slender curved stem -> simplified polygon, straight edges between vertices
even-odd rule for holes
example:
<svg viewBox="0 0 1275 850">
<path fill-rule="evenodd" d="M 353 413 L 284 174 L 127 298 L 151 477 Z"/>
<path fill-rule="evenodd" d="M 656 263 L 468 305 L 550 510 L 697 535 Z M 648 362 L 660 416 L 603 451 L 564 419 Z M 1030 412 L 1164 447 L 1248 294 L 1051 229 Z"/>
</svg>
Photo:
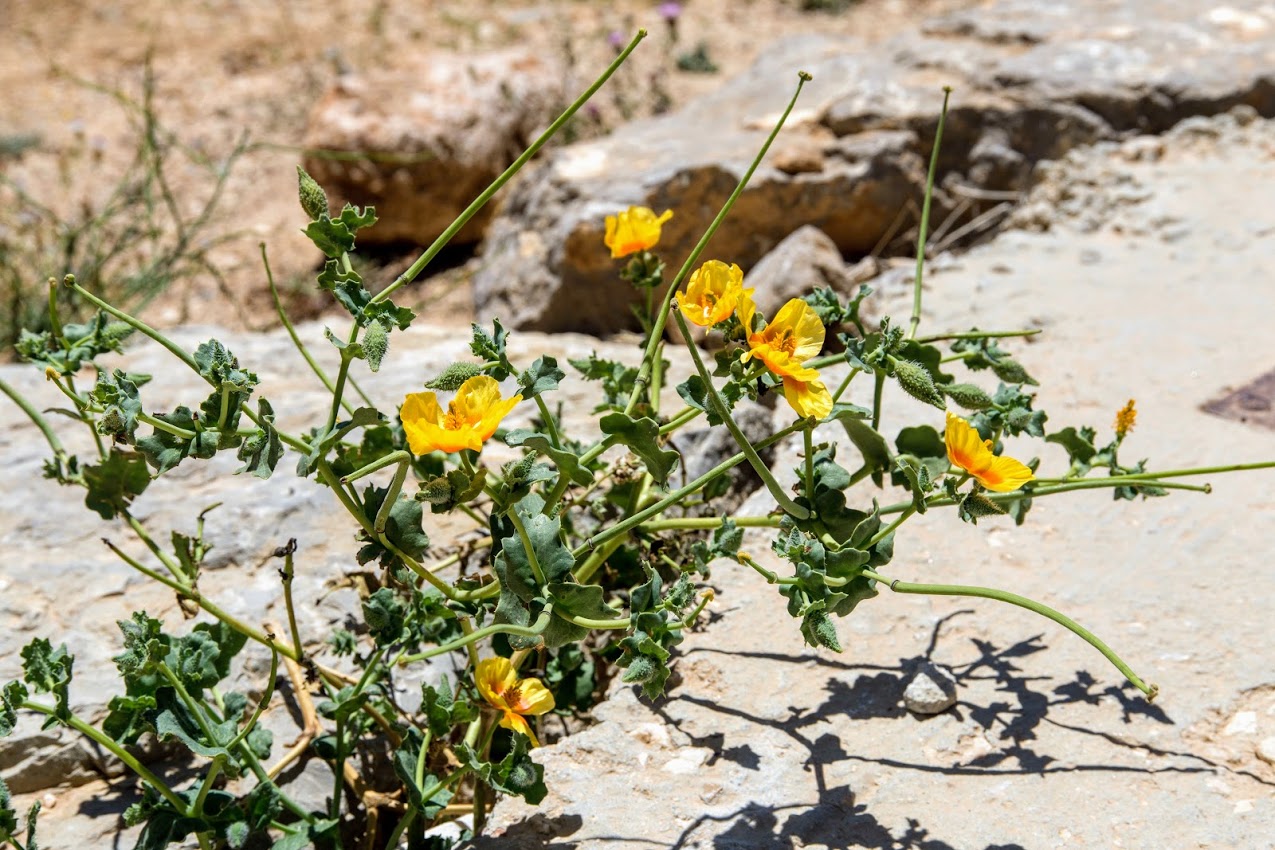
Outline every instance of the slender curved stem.
<svg viewBox="0 0 1275 850">
<path fill-rule="evenodd" d="M 522 545 L 525 549 L 530 567 L 538 585 L 543 586 L 546 582 L 545 575 L 539 562 L 538 556 L 533 546 L 522 519 L 518 514 L 517 505 L 510 508 L 506 515 L 514 526 Z"/>
<path fill-rule="evenodd" d="M 984 587 L 940 584 L 920 584 L 893 580 L 869 570 L 863 570 L 862 575 L 886 584 L 893 592 L 909 594 L 932 595 L 943 595 L 991 599 L 1022 607 L 1058 623 L 1079 636 L 1098 650 L 1136 687 L 1147 696 L 1148 701 L 1152 701 L 1158 693 L 1158 685 L 1145 683 L 1109 646 L 1091 632 L 1060 612 L 1028 598 L 1002 590 Z"/>
<path fill-rule="evenodd" d="M 919 226 L 916 266 L 914 281 L 913 302 L 908 339 L 915 338 L 921 318 L 923 269 L 925 256 L 932 197 L 942 137 L 952 87 L 945 86 L 943 103 L 936 129 L 936 133 L 929 166 Z"/>
<path fill-rule="evenodd" d="M 151 771 L 124 748 L 104 733 L 74 715 L 64 718 L 58 717 L 55 707 L 25 700 L 20 707 L 54 718 L 87 737 L 111 753 L 148 784 L 178 811 L 185 811 L 186 802 Z"/>
<path fill-rule="evenodd" d="M 704 384 L 710 403 L 733 437 L 748 461 L 781 507 L 788 513 L 800 519 L 809 517 L 809 511 L 792 500 L 775 479 L 773 475 L 737 424 L 733 420 L 724 402 L 718 393 L 700 355 L 696 344 L 680 311 L 672 311 L 684 338 L 687 347 L 699 376 Z M 804 419 L 797 427 L 805 427 Z"/>
<path fill-rule="evenodd" d="M 552 605 L 545 607 L 535 622 L 528 626 L 520 626 L 513 624 L 495 624 L 474 630 L 460 638 L 413 655 L 404 656 L 397 661 L 401 665 L 419 661 L 466 647 L 475 642 L 497 634 L 508 634 L 526 637 L 542 634 L 549 624 L 552 613 Z"/>
<path fill-rule="evenodd" d="M 0 390 L 14 402 L 42 433 L 50 447 L 60 468 L 66 456 L 66 452 L 54 430 L 42 414 L 15 388 L 0 378 Z"/>
<path fill-rule="evenodd" d="M 976 331 L 934 334 L 917 338 L 917 342 L 925 344 L 935 342 L 951 340 L 963 340 L 967 339 L 976 340 L 994 338 L 1021 337 L 1030 337 L 1042 333 L 1044 329 L 1036 328 L 1030 329 L 999 331 Z"/>
<path fill-rule="evenodd" d="M 560 115 L 547 128 L 516 160 L 479 195 L 399 277 L 372 299 L 372 303 L 379 303 L 389 298 L 398 288 L 412 281 L 482 207 L 543 147 L 607 81 L 623 63 L 646 35 L 646 30 L 641 29 L 625 48 L 599 77 Z"/>
<path fill-rule="evenodd" d="M 655 527 L 656 523 L 645 522 L 700 489 L 716 477 L 744 461 L 746 457 L 742 451 L 707 472 L 703 475 L 655 503 L 597 534 L 571 553 L 577 559 L 609 540 L 638 526 Z M 804 419 L 780 431 L 758 444 L 761 449 L 780 440 L 804 426 Z M 663 528 L 687 528 L 695 526 L 671 525 L 679 520 L 667 520 L 660 523 Z M 713 520 L 718 526 L 722 520 Z"/>
<path fill-rule="evenodd" d="M 672 302 L 682 282 L 745 188 L 790 114 L 805 83 L 813 77 L 801 70 L 797 88 L 781 116 L 733 191 L 697 243 L 670 284 L 659 309 L 654 318 L 654 325 L 648 338 L 639 372 L 624 412 L 630 415 L 637 406 L 643 390 L 649 381 L 654 362 L 656 349 L 661 342 Z M 691 337 L 684 332 L 685 339 L 691 341 Z"/>
</svg>

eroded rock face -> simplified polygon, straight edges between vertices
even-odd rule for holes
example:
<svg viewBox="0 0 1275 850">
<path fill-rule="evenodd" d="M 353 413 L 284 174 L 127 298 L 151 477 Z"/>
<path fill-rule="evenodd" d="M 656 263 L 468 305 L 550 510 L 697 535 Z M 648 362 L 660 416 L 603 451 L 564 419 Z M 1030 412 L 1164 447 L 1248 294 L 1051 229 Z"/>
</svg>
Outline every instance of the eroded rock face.
<svg viewBox="0 0 1275 850">
<path fill-rule="evenodd" d="M 478 311 L 520 328 L 608 333 L 631 325 L 633 292 L 616 278 L 617 265 L 602 247 L 603 217 L 634 203 L 677 212 L 659 245 L 671 278 L 736 184 L 788 101 L 797 69 L 813 73 L 777 142 L 703 255 L 739 263 L 747 271 L 776 244 L 802 225 L 816 225 L 850 259 L 871 252 L 902 222 L 905 230 L 916 222 L 922 191 L 944 85 L 955 88 L 943 142 L 933 222 L 940 222 L 974 190 L 1015 191 L 1027 187 L 1036 163 L 1098 140 L 1162 132 L 1187 116 L 1215 114 L 1246 103 L 1264 115 L 1275 114 L 1275 24 L 1255 0 L 1210 9 L 1189 0 L 1150 0 L 1136 4 L 1003 1 L 928 21 L 924 28 L 870 48 L 855 39 L 812 35 L 782 41 L 763 53 L 750 71 L 671 115 L 631 125 L 602 140 L 569 146 L 521 177 L 489 231 L 475 285 Z"/>
<path fill-rule="evenodd" d="M 426 245 L 436 238 L 473 199 L 519 155 L 561 107 L 563 74 L 549 57 L 518 51 L 505 51 L 472 57 L 424 55 L 394 69 L 341 78 L 323 97 L 312 112 L 304 144 L 308 148 L 331 152 L 362 152 L 371 158 L 352 159 L 310 154 L 303 166 L 324 186 L 337 209 L 346 201 L 359 205 L 374 204 L 380 219 L 377 226 L 360 234 L 362 244 L 412 242 Z M 476 242 L 489 220 L 494 206 L 488 205 L 455 236 L 454 243 Z"/>
</svg>

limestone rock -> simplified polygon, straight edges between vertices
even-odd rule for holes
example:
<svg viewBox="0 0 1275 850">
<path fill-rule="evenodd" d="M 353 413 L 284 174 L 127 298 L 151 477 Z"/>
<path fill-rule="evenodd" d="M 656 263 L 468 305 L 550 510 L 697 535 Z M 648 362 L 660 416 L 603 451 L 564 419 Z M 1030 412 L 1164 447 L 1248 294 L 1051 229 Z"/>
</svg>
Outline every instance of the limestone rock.
<svg viewBox="0 0 1275 850">
<path fill-rule="evenodd" d="M 1199 4 L 1177 0 L 1149 0 L 1136 4 L 1038 2 L 1034 0 L 999 0 L 928 21 L 924 28 L 872 46 L 852 38 L 809 35 L 784 39 L 762 53 L 751 70 L 671 115 L 630 125 L 605 139 L 567 146 L 518 181 L 490 228 L 474 290 L 479 313 L 519 328 L 610 333 L 633 325 L 630 305 L 638 296 L 617 277 L 618 265 L 602 247 L 603 217 L 634 203 L 676 211 L 658 247 L 671 272 L 679 267 L 753 158 L 791 95 L 784 82 L 800 68 L 813 73 L 782 133 L 702 257 L 739 263 L 746 270 L 801 225 L 816 225 L 846 257 L 863 256 L 916 222 L 944 84 L 956 90 L 946 124 L 932 222 L 938 224 L 977 190 L 1016 191 L 1029 187 L 1035 165 L 1083 145 L 1133 134 L 1161 133 L 1191 115 L 1213 115 L 1244 104 L 1264 115 L 1275 115 L 1275 90 L 1268 71 L 1275 63 L 1275 39 L 1263 36 L 1273 25 L 1256 0 L 1232 3 L 1228 15 L 1201 14 Z M 986 196 L 962 215 L 971 216 L 991 208 Z"/>
<path fill-rule="evenodd" d="M 746 285 L 755 289 L 754 300 L 766 316 L 772 316 L 789 299 L 800 298 L 818 288 L 830 288 L 842 296 L 852 294 L 851 280 L 847 267 L 835 243 L 822 231 L 812 225 L 805 225 L 793 232 L 760 260 L 747 274 Z"/>
<path fill-rule="evenodd" d="M 516 50 L 466 57 L 426 55 L 392 69 L 341 78 L 323 97 L 312 111 L 304 143 L 306 148 L 327 152 L 360 152 L 372 155 L 366 159 L 334 158 L 317 153 L 305 157 L 305 169 L 327 190 L 335 209 L 345 202 L 377 207 L 378 225 L 360 234 L 360 243 L 432 242 L 475 197 L 519 155 L 561 107 L 563 75 L 547 56 Z M 454 237 L 458 244 L 479 239 L 494 209 L 489 204 Z"/>
<path fill-rule="evenodd" d="M 931 715 L 941 713 L 956 704 L 956 683 L 947 671 L 926 661 L 918 669 L 904 691 L 904 702 L 909 711 L 923 715 Z"/>
</svg>

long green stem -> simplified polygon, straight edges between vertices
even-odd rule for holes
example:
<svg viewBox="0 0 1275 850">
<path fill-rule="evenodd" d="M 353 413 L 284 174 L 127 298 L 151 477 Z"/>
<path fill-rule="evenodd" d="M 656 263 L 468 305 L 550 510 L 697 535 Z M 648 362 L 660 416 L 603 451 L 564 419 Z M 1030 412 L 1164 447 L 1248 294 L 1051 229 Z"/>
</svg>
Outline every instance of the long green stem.
<svg viewBox="0 0 1275 850">
<path fill-rule="evenodd" d="M 916 266 L 914 280 L 913 303 L 908 338 L 915 338 L 921 317 L 923 271 L 933 190 L 936 174 L 942 137 L 951 91 L 951 87 L 944 87 L 944 96 L 942 109 L 937 123 L 936 132 L 927 178 L 919 227 Z"/>
<path fill-rule="evenodd" d="M 60 470 L 67 455 L 56 433 L 42 414 L 15 388 L 0 378 L 0 391 L 10 398 L 36 426 L 40 430 L 53 453 Z"/>
<path fill-rule="evenodd" d="M 736 186 L 685 261 L 666 292 L 659 310 L 654 319 L 654 325 L 649 336 L 637 378 L 625 410 L 625 414 L 631 414 L 636 407 L 649 380 L 657 347 L 661 342 L 672 302 L 682 282 L 745 188 L 786 121 L 805 83 L 813 78 L 808 73 L 801 71 L 796 89 L 787 106 L 764 143 Z M 688 335 L 684 335 L 688 343 L 692 338 Z"/>
<path fill-rule="evenodd" d="M 87 737 L 111 753 L 157 792 L 179 812 L 185 811 L 186 802 L 151 771 L 124 748 L 104 733 L 74 715 L 64 718 L 59 718 L 55 707 L 25 700 L 20 707 L 54 718 Z"/>
<path fill-rule="evenodd" d="M 906 510 L 895 520 L 876 534 L 865 544 L 861 548 L 864 550 L 871 550 L 873 546 L 879 543 L 893 533 L 910 517 L 916 512 L 917 508 L 914 502 L 910 510 Z"/>
<path fill-rule="evenodd" d="M 952 333 L 944 333 L 925 336 L 917 338 L 917 342 L 924 344 L 928 343 L 951 340 L 975 340 L 993 338 L 1020 337 L 1030 337 L 1044 332 L 1039 328 L 1031 329 L 1000 331 L 976 331 Z"/>
<path fill-rule="evenodd" d="M 379 303 L 390 297 L 397 289 L 413 280 L 488 201 L 543 147 L 607 81 L 623 63 L 646 35 L 645 29 L 639 31 L 629 44 L 597 79 L 561 114 L 546 129 L 508 168 L 487 187 L 399 277 L 372 299 L 372 303 Z"/>
<path fill-rule="evenodd" d="M 781 525 L 783 518 L 778 516 L 766 516 L 764 517 L 697 517 L 660 519 L 641 523 L 640 527 L 643 531 L 652 532 L 671 530 L 711 530 L 721 527 L 725 519 L 729 519 L 739 528 L 776 528 Z"/>
<path fill-rule="evenodd" d="M 542 634 L 549 624 L 553 606 L 546 606 L 536 621 L 528 626 L 520 626 L 513 624 L 493 624 L 473 631 L 460 638 L 413 655 L 404 656 L 399 660 L 399 664 L 413 663 L 466 647 L 473 643 L 497 634 L 507 634 L 528 637 Z"/>
<path fill-rule="evenodd" d="M 152 426 L 158 431 L 162 431 L 184 440 L 193 440 L 198 436 L 195 432 L 172 425 L 142 411 L 138 411 L 137 415 L 137 419 L 142 422 Z"/>
<path fill-rule="evenodd" d="M 295 548 L 290 541 L 284 552 L 285 565 L 281 573 L 285 605 L 290 634 L 293 644 L 299 653 L 303 653 L 303 647 L 296 618 L 292 590 L 294 575 L 294 556 Z"/>
<path fill-rule="evenodd" d="M 1025 608 L 1058 623 L 1076 634 L 1096 648 L 1136 687 L 1146 695 L 1149 701 L 1153 701 L 1158 692 L 1158 686 L 1146 683 L 1109 647 L 1092 633 L 1070 618 L 1047 606 L 1022 596 L 997 589 L 973 586 L 911 583 L 891 579 L 865 569 L 862 574 L 885 584 L 894 592 L 907 594 L 942 595 L 992 599 Z"/>
<path fill-rule="evenodd" d="M 1086 478 L 1037 487 L 1029 491 L 1016 491 L 1005 493 L 986 492 L 981 495 L 998 504 L 1074 491 L 1115 487 L 1133 484 L 1209 492 L 1209 488 L 1177 484 L 1159 479 L 1275 468 L 1275 461 L 1260 462 L 1126 474 L 1101 478 Z M 902 512 L 913 504 L 911 500 L 882 507 L 879 511 L 882 515 Z M 956 504 L 946 496 L 928 500 L 929 507 L 944 507 Z"/>
<path fill-rule="evenodd" d="M 279 654 L 272 647 L 271 656 L 271 666 L 267 681 L 266 689 L 249 719 L 240 732 L 226 746 L 227 750 L 235 748 L 245 741 L 254 728 L 267 707 L 273 696 L 278 672 Z"/>
<path fill-rule="evenodd" d="M 593 576 L 597 572 L 610 556 L 628 540 L 627 534 L 621 534 L 604 543 L 589 554 L 588 558 L 575 570 L 574 575 L 576 582 L 583 584 L 588 583 Z"/>
<path fill-rule="evenodd" d="M 334 386 L 331 380 L 314 359 L 300 338 L 286 313 L 274 279 L 268 259 L 266 244 L 262 241 L 259 246 L 266 275 L 278 317 L 291 339 L 296 348 L 310 368 L 330 393 L 334 393 Z M 354 413 L 354 406 L 342 400 L 342 405 L 348 413 Z"/>
<path fill-rule="evenodd" d="M 187 813 L 189 817 L 196 818 L 202 817 L 204 807 L 207 797 L 223 767 L 226 756 L 217 754 L 213 759 L 202 781 L 196 796 L 188 808 Z"/>
<path fill-rule="evenodd" d="M 802 520 L 809 516 L 809 511 L 792 500 L 775 479 L 773 475 L 737 424 L 733 420 L 728 409 L 716 389 L 711 376 L 705 366 L 681 311 L 672 311 L 697 371 L 704 385 L 710 403 L 733 437 L 748 461 L 781 507 L 788 513 Z M 805 427 L 804 420 L 798 427 Z"/>
</svg>

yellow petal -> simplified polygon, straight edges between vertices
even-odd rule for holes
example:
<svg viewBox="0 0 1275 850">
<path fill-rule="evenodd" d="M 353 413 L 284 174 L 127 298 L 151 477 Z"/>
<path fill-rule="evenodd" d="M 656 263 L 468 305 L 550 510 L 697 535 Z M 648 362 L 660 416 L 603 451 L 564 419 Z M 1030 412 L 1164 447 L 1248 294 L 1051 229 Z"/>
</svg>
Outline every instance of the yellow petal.
<svg viewBox="0 0 1275 850">
<path fill-rule="evenodd" d="M 408 394 L 400 410 L 400 417 L 411 451 L 417 455 L 423 455 L 436 450 L 443 413 L 433 392 Z"/>
<path fill-rule="evenodd" d="M 1029 468 L 1014 458 L 1002 456 L 994 457 L 992 462 L 984 472 L 974 477 L 987 489 L 997 492 L 1009 492 L 1020 489 L 1024 485 L 1034 479 L 1034 475 Z"/>
<path fill-rule="evenodd" d="M 518 697 L 515 703 L 510 706 L 511 710 L 524 715 L 540 715 L 552 710 L 556 705 L 552 694 L 538 679 L 529 678 L 517 682 Z"/>
<path fill-rule="evenodd" d="M 718 260 L 709 260 L 692 273 L 685 293 L 678 296 L 678 307 L 689 321 L 701 326 L 709 327 L 727 319 L 735 310 L 742 292 L 743 272 L 737 264 L 728 265 Z"/>
<path fill-rule="evenodd" d="M 502 694 L 514 687 L 517 681 L 516 672 L 508 659 L 498 656 L 480 660 L 475 673 L 475 682 L 481 695 L 491 706 L 506 711 L 509 707 Z"/>
<path fill-rule="evenodd" d="M 779 331 L 787 330 L 791 332 L 796 342 L 796 347 L 791 353 L 794 358 L 800 361 L 816 356 L 823 347 L 826 331 L 813 308 L 804 300 L 794 298 L 785 303 L 767 329 L 774 328 Z"/>
<path fill-rule="evenodd" d="M 817 378 L 805 381 L 786 376 L 783 380 L 785 398 L 797 414 L 802 417 L 815 417 L 821 419 L 829 414 L 833 406 L 831 395 L 822 381 Z"/>
<path fill-rule="evenodd" d="M 538 747 L 539 743 L 530 726 L 522 716 L 516 713 L 507 710 L 499 722 L 500 726 L 522 734 L 529 738 L 533 747 Z"/>
<path fill-rule="evenodd" d="M 756 307 L 752 297 L 755 289 L 750 288 L 743 290 L 740 296 L 740 300 L 738 310 L 739 319 L 744 330 L 746 337 L 751 336 L 752 332 L 753 318 L 756 312 Z M 747 362 L 748 357 L 745 355 L 744 361 Z"/>
<path fill-rule="evenodd" d="M 481 442 L 485 442 L 494 434 L 503 418 L 522 400 L 522 396 L 518 394 L 506 400 L 498 401 L 487 409 L 484 413 L 481 420 L 476 427 L 476 435 Z"/>
<path fill-rule="evenodd" d="M 948 458 L 951 463 L 969 473 L 985 487 L 996 492 L 1012 492 L 1035 478 L 1029 468 L 1017 460 L 1009 457 L 998 457 L 991 451 L 991 440 L 985 441 L 967 421 L 948 412 L 945 437 Z"/>
<path fill-rule="evenodd" d="M 451 405 L 451 410 L 465 422 L 471 425 L 481 421 L 488 408 L 500 401 L 501 395 L 498 382 L 489 376 L 479 375 L 467 379 L 460 387 Z"/>
</svg>

